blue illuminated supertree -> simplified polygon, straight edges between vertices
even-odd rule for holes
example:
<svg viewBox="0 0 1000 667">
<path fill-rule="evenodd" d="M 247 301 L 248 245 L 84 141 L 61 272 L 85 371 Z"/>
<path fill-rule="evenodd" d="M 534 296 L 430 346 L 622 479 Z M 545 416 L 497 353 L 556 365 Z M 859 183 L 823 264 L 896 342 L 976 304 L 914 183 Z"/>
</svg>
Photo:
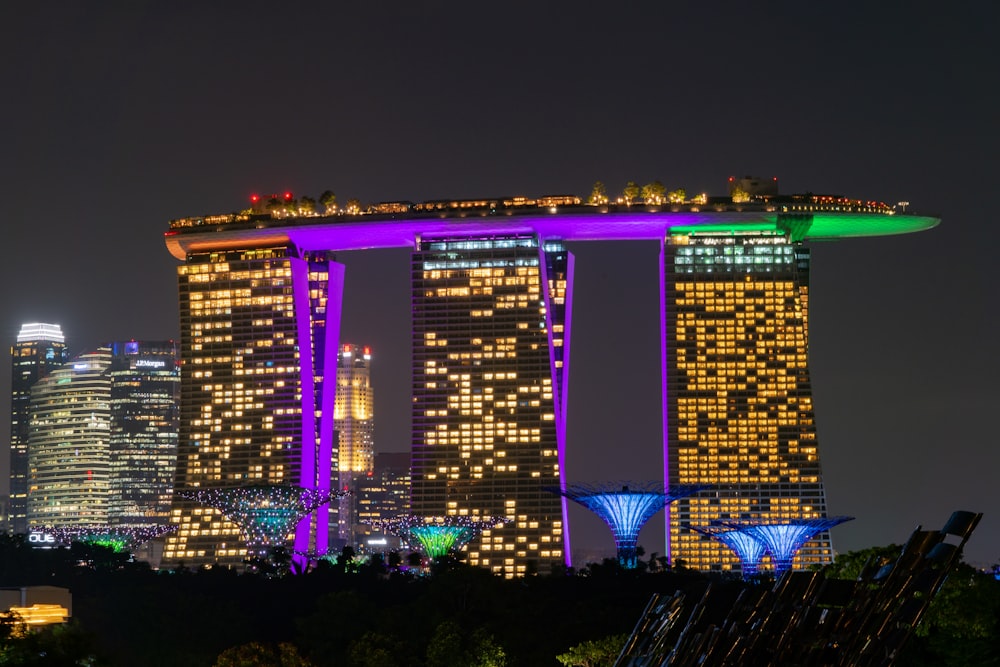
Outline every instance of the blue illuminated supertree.
<svg viewBox="0 0 1000 667">
<path fill-rule="evenodd" d="M 336 490 L 322 492 L 289 485 L 252 485 L 238 487 L 206 489 L 187 492 L 179 492 L 178 495 L 216 509 L 230 521 L 238 526 L 245 543 L 249 560 L 268 559 L 275 548 L 284 546 L 289 536 L 303 517 L 322 505 L 346 494 Z"/>
<path fill-rule="evenodd" d="M 640 530 L 651 517 L 673 501 L 686 497 L 703 489 L 703 485 L 681 485 L 665 488 L 661 481 L 649 482 L 616 482 L 568 485 L 565 490 L 557 487 L 547 487 L 548 491 L 559 494 L 582 505 L 597 514 L 611 528 L 616 546 L 618 561 L 625 568 L 635 568 L 637 564 L 637 540 Z"/>
<path fill-rule="evenodd" d="M 708 526 L 696 526 L 684 523 L 684 527 L 715 539 L 730 548 L 740 560 L 742 577 L 751 578 L 758 573 L 760 563 L 766 551 L 766 546 L 761 540 L 748 532 L 736 529 L 729 526 L 716 523 Z"/>
<path fill-rule="evenodd" d="M 442 516 L 428 517 L 405 515 L 397 518 L 367 522 L 378 527 L 384 532 L 395 535 L 405 542 L 416 541 L 429 559 L 435 559 L 457 551 L 480 534 L 483 530 L 492 528 L 511 521 L 504 517 L 494 517 Z"/>
<path fill-rule="evenodd" d="M 846 515 L 826 518 L 775 520 L 764 519 L 758 520 L 717 520 L 714 524 L 747 534 L 763 543 L 769 554 L 773 564 L 776 578 L 791 569 L 794 558 L 799 549 L 810 539 L 819 533 L 854 518 Z"/>
</svg>

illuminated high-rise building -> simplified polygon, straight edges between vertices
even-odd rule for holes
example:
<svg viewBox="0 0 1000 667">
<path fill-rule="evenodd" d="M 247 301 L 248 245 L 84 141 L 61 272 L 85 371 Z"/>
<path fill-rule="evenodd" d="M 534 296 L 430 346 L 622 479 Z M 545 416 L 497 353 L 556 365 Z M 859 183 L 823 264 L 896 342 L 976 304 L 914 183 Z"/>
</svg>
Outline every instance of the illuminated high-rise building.
<svg viewBox="0 0 1000 667">
<path fill-rule="evenodd" d="M 108 521 L 110 526 L 136 528 L 162 525 L 168 523 L 177 451 L 180 374 L 177 345 L 172 341 L 151 342 L 141 341 L 114 342 L 111 346 L 113 358 L 109 369 L 111 429 L 109 435 L 110 492 Z"/>
<path fill-rule="evenodd" d="M 38 381 L 31 391 L 28 447 L 29 477 L 27 516 L 29 525 L 63 528 L 106 526 L 111 529 L 129 530 L 162 526 L 168 519 L 176 456 L 179 374 L 175 343 L 130 341 L 111 344 L 71 359 Z"/>
<path fill-rule="evenodd" d="M 331 261 L 325 252 L 300 252 L 292 245 L 280 245 L 235 250 L 192 252 L 178 269 L 181 322 L 181 405 L 176 480 L 170 520 L 178 530 L 166 538 L 164 565 L 242 567 L 247 554 L 238 528 L 217 510 L 193 500 L 195 493 L 256 485 L 284 485 L 328 493 L 336 454 L 334 442 L 334 382 L 324 382 L 323 368 L 337 356 L 343 266 Z M 288 547 L 300 554 L 327 553 L 331 506 L 326 503 L 299 522 Z"/>
<path fill-rule="evenodd" d="M 561 454 L 564 435 L 565 385 L 572 258 L 560 242 L 542 243 L 531 233 L 503 236 L 420 239 L 412 256 L 413 426 L 411 511 L 415 516 L 507 517 L 509 524 L 486 530 L 466 548 L 468 563 L 509 577 L 550 570 L 554 564 L 564 563 L 565 499 L 544 489 L 561 483 Z"/>
<path fill-rule="evenodd" d="M 76 357 L 42 377 L 32 389 L 30 403 L 30 429 L 28 441 L 29 483 L 27 501 L 28 527 L 67 527 L 87 525 L 106 525 L 108 521 L 110 476 L 109 437 L 111 431 L 110 378 L 108 371 L 112 362 L 111 348 L 103 347 Z"/>
<path fill-rule="evenodd" d="M 7 513 L 9 530 L 15 533 L 27 533 L 28 451 L 27 445 L 30 428 L 30 403 L 31 389 L 38 380 L 67 361 L 68 354 L 63 333 L 58 324 L 30 323 L 22 325 L 15 344 L 11 348 L 12 365 L 11 384 L 10 484 L 10 496 Z"/>
<path fill-rule="evenodd" d="M 374 453 L 374 404 L 370 370 L 372 356 L 370 347 L 345 343 L 340 345 L 338 356 L 334 421 L 337 444 L 339 451 L 334 483 L 339 489 L 351 491 L 355 481 L 366 478 L 373 471 Z M 354 544 L 354 527 L 357 523 L 357 494 L 342 496 L 339 502 L 337 533 L 339 539 L 348 544 Z"/>
<path fill-rule="evenodd" d="M 704 528 L 714 520 L 753 520 L 816 519 L 827 516 L 818 449 L 808 362 L 809 250 L 793 240 L 791 227 L 780 225 L 769 230 L 675 233 L 665 242 L 665 319 L 667 476 L 670 484 L 707 484 L 709 489 L 671 504 L 669 520 L 671 557 L 697 569 L 729 570 L 740 565 L 737 556 L 722 543 L 681 524 Z M 829 534 L 825 529 L 800 549 L 796 562 L 802 565 L 829 563 L 833 557 Z"/>
</svg>

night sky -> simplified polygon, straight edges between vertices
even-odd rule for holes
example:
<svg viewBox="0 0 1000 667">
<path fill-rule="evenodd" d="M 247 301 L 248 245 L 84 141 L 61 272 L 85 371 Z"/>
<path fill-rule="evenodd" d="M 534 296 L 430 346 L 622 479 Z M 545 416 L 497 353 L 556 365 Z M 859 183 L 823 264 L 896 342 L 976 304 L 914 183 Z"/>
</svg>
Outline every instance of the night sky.
<svg viewBox="0 0 1000 667">
<path fill-rule="evenodd" d="M 816 192 L 889 202 L 910 201 L 912 211 L 943 218 L 939 228 L 913 235 L 812 244 L 811 368 L 829 513 L 857 516 L 831 533 L 839 552 L 904 540 L 918 524 L 938 529 L 955 508 L 986 513 L 967 550 L 967 561 L 983 566 L 1000 560 L 1000 449 L 995 422 L 1000 405 L 1000 323 L 996 256 L 1000 235 L 991 210 L 1000 178 L 999 10 L 995 3 L 861 2 L 821 3 L 634 3 L 542 2 L 468 3 L 428 2 L 316 3 L 187 2 L 3 3 L 0 7 L 0 182 L 4 183 L 0 335 L 7 346 L 25 320 L 60 323 L 74 354 L 114 339 L 178 337 L 175 261 L 165 250 L 162 237 L 170 218 L 239 210 L 252 192 L 337 193 L 340 202 L 568 193 L 585 197 L 596 179 L 618 193 L 627 180 L 724 195 L 728 175 L 778 176 L 782 193 Z M 566 475 L 572 481 L 647 479 L 661 470 L 656 245 L 578 243 Z M 378 451 L 409 448 L 409 253 L 398 250 L 341 254 L 348 267 L 343 340 L 373 346 Z M 610 533 L 594 516 L 575 506 L 571 515 L 574 549 L 613 555 Z M 639 537 L 647 552 L 662 551 L 662 514 Z M 9 365 L 0 365 L 0 392 L 9 393 Z"/>
</svg>

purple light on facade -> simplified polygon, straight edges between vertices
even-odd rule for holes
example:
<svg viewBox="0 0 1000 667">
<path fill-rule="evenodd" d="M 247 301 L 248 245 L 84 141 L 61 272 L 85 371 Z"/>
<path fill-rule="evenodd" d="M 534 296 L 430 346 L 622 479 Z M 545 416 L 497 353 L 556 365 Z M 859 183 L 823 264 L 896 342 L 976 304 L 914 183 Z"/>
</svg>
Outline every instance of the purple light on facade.
<svg viewBox="0 0 1000 667">
<path fill-rule="evenodd" d="M 299 484 L 301 488 L 314 491 L 318 490 L 317 479 L 317 446 L 315 377 L 312 332 L 312 316 L 309 295 L 309 261 L 295 258 L 289 261 L 292 274 L 293 301 L 295 310 L 297 340 L 301 420 L 298 440 L 300 473 Z M 312 517 L 307 513 L 298 523 L 295 531 L 294 552 L 305 552 L 309 550 L 312 524 Z M 300 556 L 293 556 L 293 560 L 301 560 Z M 317 512 L 317 517 L 327 512 Z M 328 511 L 328 505 L 323 505 L 324 510 Z M 299 562 L 300 567 L 306 563 Z"/>
<path fill-rule="evenodd" d="M 465 216 L 384 220 L 346 219 L 305 218 L 299 223 L 258 228 L 227 229 L 223 226 L 207 226 L 204 233 L 211 241 L 198 239 L 203 234 L 168 232 L 165 237 L 167 247 L 176 258 L 184 260 L 187 252 L 224 247 L 228 244 L 245 247 L 249 242 L 258 245 L 283 245 L 291 242 L 303 250 L 361 250 L 379 248 L 414 248 L 420 235 L 445 237 L 532 234 L 542 238 L 582 241 L 658 240 L 664 238 L 672 227 L 689 227 L 709 225 L 776 225 L 779 214 L 778 210 L 717 210 L 709 206 L 704 210 L 652 210 L 636 205 L 628 209 L 603 212 L 596 207 L 586 207 L 586 212 L 542 212 L 512 216 L 471 213 Z M 850 228 L 834 228 L 829 224 L 814 223 L 810 230 L 821 238 L 898 234 L 918 231 L 936 226 L 938 219 L 911 215 L 895 216 L 873 213 L 817 213 L 813 217 L 849 222 Z"/>
<path fill-rule="evenodd" d="M 670 481 L 669 450 L 669 415 L 667 353 L 667 342 L 666 338 L 667 324 L 666 301 L 666 269 L 665 264 L 666 258 L 665 237 L 661 236 L 659 240 L 660 249 L 659 258 L 659 298 L 660 320 L 661 372 L 661 405 L 662 433 L 663 479 L 667 485 Z M 667 562 L 672 564 L 671 533 L 671 517 L 669 507 L 665 514 L 665 540 L 664 551 Z"/>
<path fill-rule="evenodd" d="M 324 342 L 323 368 L 316 369 L 323 379 L 320 403 L 321 414 L 320 423 L 317 490 L 322 493 L 331 490 L 335 407 L 336 391 L 337 386 L 336 377 L 342 312 L 345 266 L 339 263 L 328 261 L 328 271 L 326 317 L 324 329 Z M 325 555 L 329 550 L 329 506 L 324 506 L 317 519 L 316 542 L 316 554 Z"/>
<path fill-rule="evenodd" d="M 540 241 L 539 256 L 542 283 L 547 288 L 543 290 L 546 309 L 546 325 L 549 350 L 550 374 L 554 391 L 555 421 L 559 469 L 560 490 L 565 491 L 566 485 L 566 433 L 568 384 L 570 355 L 570 328 L 572 316 L 572 296 L 574 256 L 567 250 L 556 251 L 566 253 L 566 288 L 560 317 L 558 322 L 551 292 L 548 287 L 553 267 L 549 261 L 549 254 L 546 250 L 546 241 Z M 561 500 L 563 551 L 565 566 L 570 567 L 572 563 L 567 500 L 564 494 Z M 562 343 L 561 349 L 554 344 L 554 327 L 556 323 L 563 324 Z M 557 360 L 561 360 L 562 368 L 557 367 Z"/>
</svg>

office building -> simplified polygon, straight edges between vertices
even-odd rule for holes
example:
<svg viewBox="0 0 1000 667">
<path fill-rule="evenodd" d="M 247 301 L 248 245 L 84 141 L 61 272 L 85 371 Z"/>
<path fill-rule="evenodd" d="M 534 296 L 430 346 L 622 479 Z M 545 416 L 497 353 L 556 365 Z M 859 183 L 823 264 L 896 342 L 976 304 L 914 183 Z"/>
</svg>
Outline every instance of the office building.
<svg viewBox="0 0 1000 667">
<path fill-rule="evenodd" d="M 410 514 L 411 477 L 410 472 L 410 452 L 397 453 L 380 453 L 375 455 L 372 472 L 363 477 L 356 479 L 351 489 L 356 507 L 355 542 L 358 548 L 377 552 L 397 549 L 401 546 L 398 537 L 387 534 L 374 526 L 391 519 Z"/>
<path fill-rule="evenodd" d="M 111 344 L 112 360 L 109 370 L 110 384 L 110 413 L 109 456 L 110 472 L 109 525 L 115 527 L 149 527 L 167 524 L 169 517 L 177 450 L 180 375 L 177 345 L 172 341 L 126 341 Z"/>
<path fill-rule="evenodd" d="M 550 570 L 565 561 L 563 498 L 544 489 L 560 482 L 560 453 L 564 422 L 562 398 L 567 367 L 565 326 L 572 259 L 560 242 L 541 243 L 535 235 L 525 234 L 471 238 L 421 238 L 412 256 L 413 425 L 411 510 L 416 516 L 507 517 L 511 523 L 485 531 L 467 547 L 467 562 L 509 577 Z"/>
<path fill-rule="evenodd" d="M 178 270 L 181 320 L 181 398 L 177 469 L 170 519 L 178 530 L 165 539 L 164 566 L 215 566 L 243 568 L 246 552 L 238 526 L 226 520 L 219 511 L 191 499 L 191 494 L 255 485 L 284 485 L 329 491 L 334 457 L 334 381 L 325 382 L 326 360 L 336 360 L 339 329 L 342 266 L 329 260 L 325 252 L 299 253 L 291 246 L 192 253 Z M 288 548 L 297 552 L 326 554 L 328 544 L 331 507 L 327 503 L 301 521 Z"/>
<path fill-rule="evenodd" d="M 30 406 L 31 388 L 38 380 L 67 361 L 68 357 L 64 336 L 59 325 L 40 323 L 28 323 L 21 326 L 16 342 L 11 348 L 12 365 L 11 380 L 10 484 L 10 495 L 6 514 L 9 531 L 18 534 L 26 533 L 28 529 L 27 514 L 28 471 L 28 437 L 30 429 Z"/>
<path fill-rule="evenodd" d="M 109 369 L 113 360 L 110 348 L 102 347 L 75 357 L 36 382 L 31 392 L 28 449 L 29 482 L 27 500 L 27 518 L 29 527 L 69 527 L 107 524 L 109 515 L 110 464 L 109 439 L 111 430 L 110 381 Z"/>
<path fill-rule="evenodd" d="M 339 346 L 337 369 L 334 423 L 338 450 L 338 459 L 334 483 L 336 488 L 350 491 L 357 481 L 365 480 L 373 471 L 374 455 L 374 401 L 370 369 L 372 358 L 371 347 L 344 343 Z M 332 527 L 341 543 L 354 545 L 355 541 L 355 527 L 358 521 L 357 494 L 342 496 L 339 502 L 338 525 Z"/>
</svg>

